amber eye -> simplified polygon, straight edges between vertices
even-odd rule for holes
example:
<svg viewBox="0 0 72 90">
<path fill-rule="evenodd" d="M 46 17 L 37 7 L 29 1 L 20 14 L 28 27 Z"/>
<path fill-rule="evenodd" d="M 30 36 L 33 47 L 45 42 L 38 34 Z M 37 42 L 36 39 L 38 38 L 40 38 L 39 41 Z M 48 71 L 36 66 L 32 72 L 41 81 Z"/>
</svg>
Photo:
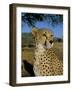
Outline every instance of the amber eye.
<svg viewBox="0 0 72 90">
<path fill-rule="evenodd" d="M 44 31 L 43 36 L 46 36 L 46 32 L 45 33 Z"/>
<path fill-rule="evenodd" d="M 43 36 L 46 36 L 46 34 L 43 34 Z"/>
<path fill-rule="evenodd" d="M 53 37 L 53 35 L 50 36 Z"/>
</svg>

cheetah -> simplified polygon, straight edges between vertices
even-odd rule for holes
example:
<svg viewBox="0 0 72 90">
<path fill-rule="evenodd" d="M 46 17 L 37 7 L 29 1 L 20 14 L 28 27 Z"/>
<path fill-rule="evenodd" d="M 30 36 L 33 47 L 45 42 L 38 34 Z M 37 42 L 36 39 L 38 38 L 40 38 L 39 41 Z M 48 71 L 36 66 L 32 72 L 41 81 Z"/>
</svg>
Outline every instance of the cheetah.
<svg viewBox="0 0 72 90">
<path fill-rule="evenodd" d="M 53 50 L 53 32 L 51 30 L 43 28 L 39 29 L 37 28 L 33 28 L 32 30 L 32 34 L 34 38 L 35 42 L 34 56 L 33 69 L 36 77 L 37 76 L 50 76 L 63 75 L 63 62 L 62 64 L 61 60 L 58 59 L 58 58 Z"/>
</svg>

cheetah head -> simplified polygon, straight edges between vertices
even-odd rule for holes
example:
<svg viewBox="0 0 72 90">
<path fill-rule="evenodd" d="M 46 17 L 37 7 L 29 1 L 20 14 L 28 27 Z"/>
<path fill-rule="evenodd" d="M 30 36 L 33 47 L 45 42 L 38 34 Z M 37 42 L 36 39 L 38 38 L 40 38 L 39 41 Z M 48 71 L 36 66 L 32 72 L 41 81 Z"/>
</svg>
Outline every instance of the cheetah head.
<svg viewBox="0 0 72 90">
<path fill-rule="evenodd" d="M 40 28 L 42 29 L 34 28 L 32 29 L 32 33 L 35 39 L 36 44 L 41 46 L 46 49 L 52 48 L 53 46 L 53 34 L 51 30 Z"/>
</svg>

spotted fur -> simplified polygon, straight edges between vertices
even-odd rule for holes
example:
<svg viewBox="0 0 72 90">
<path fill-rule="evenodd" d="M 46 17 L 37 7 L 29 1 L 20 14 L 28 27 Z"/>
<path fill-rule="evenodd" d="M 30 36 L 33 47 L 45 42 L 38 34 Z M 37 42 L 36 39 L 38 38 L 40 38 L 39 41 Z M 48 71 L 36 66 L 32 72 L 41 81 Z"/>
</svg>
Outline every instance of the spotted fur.
<svg viewBox="0 0 72 90">
<path fill-rule="evenodd" d="M 32 29 L 32 33 L 35 39 L 36 44 L 35 51 L 34 56 L 35 54 L 34 59 L 33 69 L 36 76 L 50 76 L 63 75 L 63 64 L 62 63 L 55 54 L 53 50 L 53 34 L 51 30 L 44 29 L 40 29 L 34 28 Z"/>
</svg>

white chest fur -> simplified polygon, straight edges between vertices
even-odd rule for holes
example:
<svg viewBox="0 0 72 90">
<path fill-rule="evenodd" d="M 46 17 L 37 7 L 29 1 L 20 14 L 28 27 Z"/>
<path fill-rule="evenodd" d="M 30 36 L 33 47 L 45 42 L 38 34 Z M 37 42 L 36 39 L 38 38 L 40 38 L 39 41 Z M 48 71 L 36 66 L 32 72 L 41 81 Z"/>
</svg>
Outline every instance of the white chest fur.
<svg viewBox="0 0 72 90">
<path fill-rule="evenodd" d="M 42 45 L 40 45 L 40 44 L 36 46 L 35 53 L 35 57 L 34 68 L 33 67 L 34 71 L 34 72 L 36 76 L 40 76 L 40 73 L 39 68 L 41 55 L 44 54 L 45 50 Z"/>
</svg>

